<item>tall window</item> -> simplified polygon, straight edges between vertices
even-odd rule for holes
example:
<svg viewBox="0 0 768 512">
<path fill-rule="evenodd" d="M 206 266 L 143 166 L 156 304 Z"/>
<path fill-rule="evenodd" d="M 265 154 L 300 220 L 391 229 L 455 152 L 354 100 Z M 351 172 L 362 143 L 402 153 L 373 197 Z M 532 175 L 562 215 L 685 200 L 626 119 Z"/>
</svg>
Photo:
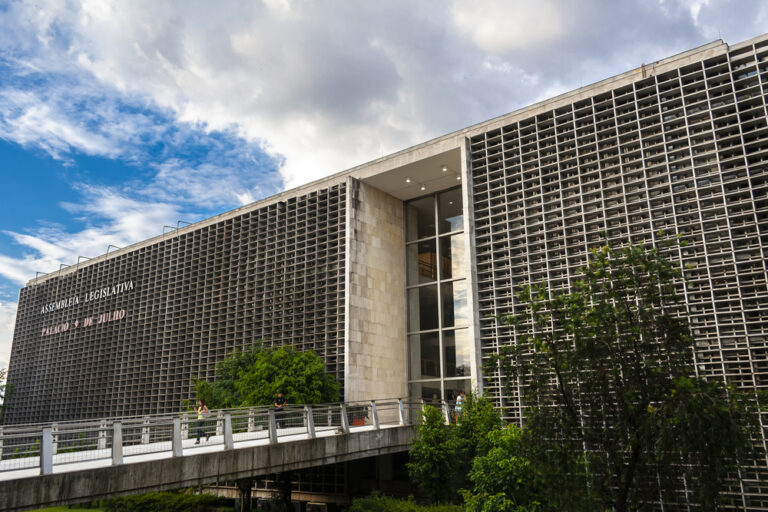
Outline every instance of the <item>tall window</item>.
<svg viewBox="0 0 768 512">
<path fill-rule="evenodd" d="M 461 190 L 457 188 L 406 202 L 406 275 L 408 310 L 409 390 L 411 398 L 428 400 L 441 399 L 454 400 L 460 391 L 469 391 L 471 374 L 469 325 L 467 298 L 465 241 L 464 237 Z"/>
</svg>

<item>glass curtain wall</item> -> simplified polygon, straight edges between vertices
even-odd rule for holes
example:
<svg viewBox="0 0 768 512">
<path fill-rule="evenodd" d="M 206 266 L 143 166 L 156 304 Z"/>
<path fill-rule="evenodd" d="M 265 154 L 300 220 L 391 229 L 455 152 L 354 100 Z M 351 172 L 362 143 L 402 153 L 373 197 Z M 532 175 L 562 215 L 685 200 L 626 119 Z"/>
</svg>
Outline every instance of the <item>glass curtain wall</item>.
<svg viewBox="0 0 768 512">
<path fill-rule="evenodd" d="M 412 399 L 437 400 L 454 400 L 460 391 L 469 392 L 471 373 L 469 323 L 467 299 L 466 262 L 461 193 L 461 189 L 457 188 L 406 202 L 406 275 L 408 310 L 409 390 Z"/>
</svg>

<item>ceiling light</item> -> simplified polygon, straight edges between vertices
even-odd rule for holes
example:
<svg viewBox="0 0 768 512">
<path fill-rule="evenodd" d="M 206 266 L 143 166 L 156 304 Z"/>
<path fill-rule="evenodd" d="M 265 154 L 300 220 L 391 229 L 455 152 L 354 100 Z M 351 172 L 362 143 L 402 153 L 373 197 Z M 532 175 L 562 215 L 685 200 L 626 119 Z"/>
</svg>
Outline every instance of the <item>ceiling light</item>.
<svg viewBox="0 0 768 512">
<path fill-rule="evenodd" d="M 442 168 L 442 172 L 447 172 L 448 170 L 447 166 L 443 165 Z"/>
<path fill-rule="evenodd" d="M 420 190 L 424 191 L 426 188 L 426 186 L 425 185 L 421 185 Z"/>
<path fill-rule="evenodd" d="M 405 180 L 406 183 L 411 183 L 411 179 L 410 177 L 406 177 Z"/>
<path fill-rule="evenodd" d="M 457 174 L 456 179 L 460 181 L 461 179 L 460 175 L 458 175 Z"/>
</svg>

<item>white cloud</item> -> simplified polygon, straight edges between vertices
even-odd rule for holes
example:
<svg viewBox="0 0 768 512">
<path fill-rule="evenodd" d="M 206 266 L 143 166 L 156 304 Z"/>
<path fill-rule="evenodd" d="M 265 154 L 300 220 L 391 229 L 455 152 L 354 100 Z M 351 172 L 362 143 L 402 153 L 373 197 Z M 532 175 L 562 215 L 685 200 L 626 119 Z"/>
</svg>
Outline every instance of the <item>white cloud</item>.
<svg viewBox="0 0 768 512">
<path fill-rule="evenodd" d="M 25 249 L 26 254 L 20 257 L 0 256 L 0 275 L 22 286 L 39 271 L 48 272 L 58 270 L 61 264 L 70 265 L 77 262 L 79 256 L 91 257 L 105 253 L 109 244 L 121 247 L 160 234 L 164 225 L 174 225 L 182 216 L 177 206 L 165 203 L 140 202 L 123 196 L 111 189 L 88 187 L 83 186 L 83 203 L 63 205 L 76 217 L 86 223 L 84 228 L 78 231 L 68 231 L 58 227 L 39 228 L 28 233 L 5 231 L 4 233 Z"/>
<path fill-rule="evenodd" d="M 99 0 L 71 3 L 43 0 L 34 4 L 14 3 L 8 17 L 8 44 L 34 53 L 34 67 L 62 69 L 62 63 L 109 88 L 146 98 L 173 113 L 176 119 L 212 130 L 234 131 L 281 160 L 285 186 L 293 186 L 332 173 L 540 99 L 542 89 L 557 81 L 565 91 L 705 42 L 715 24 L 736 41 L 764 29 L 757 19 L 726 22 L 716 18 L 735 19 L 727 2 L 700 0 L 670 0 L 662 2 L 544 0 L 536 2 L 456 0 L 447 8 L 443 2 L 339 3 L 332 5 L 274 0 L 263 3 L 230 4 L 224 9 L 212 9 L 209 3 Z M 742 8 L 764 12 L 757 2 Z M 239 189 L 234 196 L 249 196 Z"/>
<path fill-rule="evenodd" d="M 70 116 L 58 109 L 59 102 L 53 101 L 49 103 L 39 97 L 34 93 L 5 88 L 0 90 L 0 126 L 0 138 L 13 141 L 23 146 L 34 145 L 41 147 L 55 158 L 61 159 L 73 148 L 86 154 L 113 157 L 119 153 L 115 144 L 104 136 L 91 132 L 72 122 Z"/>
<path fill-rule="evenodd" d="M 11 347 L 16 315 L 17 304 L 12 302 L 0 302 L 0 368 L 7 368 L 9 364 Z"/>
<path fill-rule="evenodd" d="M 514 51 L 526 51 L 533 46 L 549 46 L 560 41 L 567 33 L 567 11 L 561 3 L 554 0 L 539 0 L 535 2 L 511 2 L 504 0 L 461 0 L 453 3 L 451 10 L 452 20 L 458 31 L 485 52 L 492 54 L 503 54 Z"/>
</svg>

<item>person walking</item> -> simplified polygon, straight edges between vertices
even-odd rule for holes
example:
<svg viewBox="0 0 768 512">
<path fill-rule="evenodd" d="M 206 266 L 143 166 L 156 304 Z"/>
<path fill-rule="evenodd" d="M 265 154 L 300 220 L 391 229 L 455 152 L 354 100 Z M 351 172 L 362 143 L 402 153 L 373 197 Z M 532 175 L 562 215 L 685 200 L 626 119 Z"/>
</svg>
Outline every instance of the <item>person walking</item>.
<svg viewBox="0 0 768 512">
<path fill-rule="evenodd" d="M 275 409 L 275 415 L 277 426 L 280 428 L 285 428 L 284 409 L 286 402 L 286 400 L 282 392 L 278 392 L 277 396 L 274 400 L 273 404 Z"/>
<path fill-rule="evenodd" d="M 461 417 L 463 413 L 463 407 L 465 399 L 465 392 L 460 392 L 456 399 L 455 404 L 455 409 L 456 421 L 458 422 Z"/>
<path fill-rule="evenodd" d="M 204 434 L 207 442 L 210 438 L 210 434 L 205 434 L 203 430 L 204 418 L 208 415 L 209 411 L 208 407 L 206 405 L 202 399 L 198 399 L 198 405 L 196 410 L 197 414 L 197 438 L 195 444 L 200 444 L 200 439 Z"/>
</svg>

